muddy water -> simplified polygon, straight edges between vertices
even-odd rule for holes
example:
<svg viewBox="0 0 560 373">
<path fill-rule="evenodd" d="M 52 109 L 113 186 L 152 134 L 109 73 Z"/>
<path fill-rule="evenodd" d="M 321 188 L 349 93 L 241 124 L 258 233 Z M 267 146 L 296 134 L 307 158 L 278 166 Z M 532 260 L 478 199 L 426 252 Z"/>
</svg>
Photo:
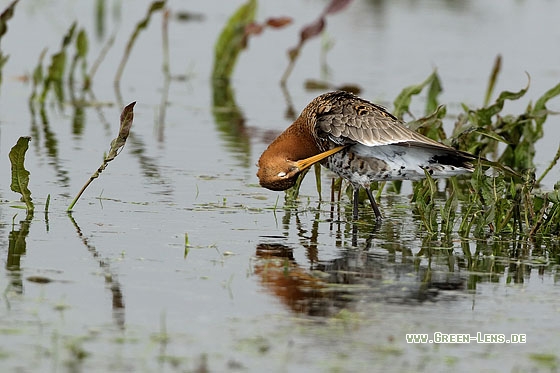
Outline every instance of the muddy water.
<svg viewBox="0 0 560 373">
<path fill-rule="evenodd" d="M 149 2 L 106 2 L 102 22 L 96 22 L 94 3 L 62 1 L 47 3 L 20 3 L 2 41 L 2 52 L 11 55 L 3 70 L 0 105 L 0 252 L 3 262 L 0 277 L 3 299 L 0 308 L 0 364 L 5 370 L 38 371 L 189 371 L 207 368 L 211 371 L 340 371 L 545 370 L 556 370 L 558 334 L 557 242 L 553 240 L 529 245 L 452 238 L 451 245 L 427 239 L 420 220 L 411 211 L 408 196 L 384 195 L 379 202 L 386 221 L 376 226 L 366 208 L 358 225 L 351 225 L 349 200 L 330 204 L 329 177 L 325 172 L 321 202 L 311 177 L 304 182 L 299 205 L 285 207 L 283 195 L 259 188 L 254 163 L 274 135 L 291 123 L 285 114 L 290 103 L 297 112 L 318 93 L 304 90 L 304 79 L 326 79 L 334 84 L 355 83 L 363 88 L 363 96 L 391 106 L 391 101 L 404 86 L 422 81 L 437 67 L 445 88 L 441 101 L 457 112 L 459 102 L 481 103 L 492 61 L 499 52 L 505 61 L 498 89 L 517 90 L 526 84 L 525 70 L 531 75 L 531 100 L 560 81 L 559 51 L 552 47 L 560 35 L 553 17 L 560 11 L 556 3 L 513 2 L 504 4 L 438 2 L 356 2 L 345 12 L 328 18 L 327 38 L 335 44 L 326 56 L 330 74 L 321 73 L 321 41 L 307 44 L 289 81 L 287 95 L 277 84 L 286 66 L 285 51 L 296 43 L 299 27 L 313 19 L 325 5 L 322 1 L 261 2 L 257 18 L 291 14 L 296 24 L 282 31 L 266 30 L 240 57 L 232 82 L 236 110 L 214 106 L 209 78 L 216 35 L 239 3 L 169 2 L 171 11 L 190 11 L 203 17 L 184 23 L 172 17 L 169 26 L 171 81 L 167 87 L 162 73 L 161 14 L 157 14 L 138 40 L 121 80 L 122 104 L 115 94 L 112 80 L 133 26 L 144 17 Z M 90 37 L 90 66 L 114 31 L 117 36 L 93 82 L 94 97 L 80 115 L 68 101 L 59 106 L 50 95 L 44 116 L 29 111 L 30 84 L 20 78 L 33 72 L 42 49 L 48 47 L 45 64 L 60 46 L 61 38 L 74 19 Z M 137 100 L 133 133 L 122 153 L 88 189 L 69 217 L 65 210 L 74 195 L 97 167 L 116 132 L 121 106 Z M 26 159 L 36 211 L 29 222 L 10 188 L 9 151 L 19 136 L 33 136 Z M 557 150 L 554 116 L 548 121 L 550 132 L 538 147 L 537 160 L 542 170 Z M 456 334 L 473 336 L 471 343 L 407 343 L 405 335 L 417 333 L 442 342 Z M 481 343 L 498 341 L 526 337 L 526 343 Z M 547 179 L 549 188 L 559 177 L 557 168 Z M 510 106 L 511 112 L 524 109 L 526 102 Z M 48 213 L 43 213 L 48 194 L 51 198 Z M 558 110 L 558 102 L 551 102 L 550 110 Z"/>
</svg>

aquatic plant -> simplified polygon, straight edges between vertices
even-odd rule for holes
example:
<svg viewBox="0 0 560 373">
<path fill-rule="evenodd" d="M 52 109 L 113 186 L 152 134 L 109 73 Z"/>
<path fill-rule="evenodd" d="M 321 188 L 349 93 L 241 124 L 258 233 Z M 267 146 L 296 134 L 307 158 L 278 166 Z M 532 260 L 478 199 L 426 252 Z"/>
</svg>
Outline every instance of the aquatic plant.
<svg viewBox="0 0 560 373">
<path fill-rule="evenodd" d="M 260 35 L 267 28 L 279 29 L 289 25 L 293 20 L 289 17 L 270 17 L 261 23 L 255 22 L 255 16 L 258 4 L 256 0 L 249 0 L 238 8 L 234 14 L 229 18 L 221 32 L 214 46 L 214 59 L 212 75 L 212 80 L 229 80 L 232 74 L 240 53 L 248 47 L 248 41 L 251 36 Z"/>
<path fill-rule="evenodd" d="M 132 102 L 123 109 L 120 118 L 120 128 L 117 137 L 112 140 L 109 152 L 104 158 L 103 162 L 99 168 L 91 175 L 89 179 L 81 189 L 68 207 L 67 211 L 71 211 L 87 187 L 97 178 L 98 178 L 103 171 L 112 160 L 115 159 L 125 145 L 130 132 L 133 121 L 134 114 L 133 109 L 136 102 Z"/>
<path fill-rule="evenodd" d="M 214 49 L 214 60 L 212 76 L 212 80 L 221 79 L 229 79 L 232 73 L 239 54 L 247 46 L 245 28 L 254 21 L 257 4 L 257 0 L 249 0 L 248 2 L 240 6 L 234 14 L 230 17 L 217 40 Z"/>
<path fill-rule="evenodd" d="M 549 112 L 546 108 L 546 102 L 560 94 L 560 84 L 548 90 L 536 101 L 535 105 L 529 104 L 525 112 L 518 115 L 502 114 L 505 101 L 522 99 L 530 85 L 516 92 L 505 91 L 500 93 L 494 102 L 490 103 L 490 98 L 501 67 L 501 57 L 498 56 L 492 70 L 483 108 L 474 109 L 462 104 L 464 112 L 456 120 L 453 133 L 448 140 L 441 124 L 443 117 L 438 110 L 431 115 L 410 123 L 413 128 L 419 124 L 436 121 L 427 127 L 433 130 L 424 134 L 479 156 L 493 158 L 496 162 L 479 162 L 470 180 L 457 180 L 453 178 L 447 183 L 447 200 L 444 206 L 436 206 L 438 190 L 430 177 L 414 183 L 413 200 L 415 208 L 428 232 L 448 235 L 455 226 L 457 203 L 456 199 L 462 197 L 462 211 L 458 228 L 460 236 L 467 237 L 471 234 L 479 238 L 489 234 L 512 234 L 532 236 L 539 234 L 547 235 L 560 233 L 559 226 L 557 191 L 545 192 L 538 190 L 539 183 L 559 159 L 560 150 L 540 177 L 536 180 L 533 160 L 535 153 L 534 145 L 543 135 L 543 125 Z M 499 169 L 497 174 L 487 175 L 483 170 L 489 166 Z M 409 100 L 401 110 L 408 110 Z M 522 177 L 510 170 L 518 170 Z M 506 147 L 497 147 L 502 142 Z"/>
<path fill-rule="evenodd" d="M 9 156 L 11 164 L 11 190 L 17 193 L 21 194 L 21 200 L 25 203 L 28 214 L 33 213 L 34 207 L 31 196 L 31 192 L 28 188 L 30 172 L 24 166 L 25 157 L 31 137 L 20 137 L 17 142 L 10 151 Z"/>
</svg>

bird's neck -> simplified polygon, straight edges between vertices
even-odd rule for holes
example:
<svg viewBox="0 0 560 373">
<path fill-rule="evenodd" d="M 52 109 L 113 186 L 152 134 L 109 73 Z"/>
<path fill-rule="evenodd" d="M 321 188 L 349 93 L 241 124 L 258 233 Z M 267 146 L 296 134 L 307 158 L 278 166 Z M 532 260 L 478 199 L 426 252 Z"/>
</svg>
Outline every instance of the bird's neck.
<svg viewBox="0 0 560 373">
<path fill-rule="evenodd" d="M 271 143 L 263 155 L 264 157 L 266 153 L 272 154 L 292 161 L 296 161 L 310 157 L 322 153 L 311 133 L 300 126 L 296 122 L 285 130 L 275 141 Z"/>
</svg>

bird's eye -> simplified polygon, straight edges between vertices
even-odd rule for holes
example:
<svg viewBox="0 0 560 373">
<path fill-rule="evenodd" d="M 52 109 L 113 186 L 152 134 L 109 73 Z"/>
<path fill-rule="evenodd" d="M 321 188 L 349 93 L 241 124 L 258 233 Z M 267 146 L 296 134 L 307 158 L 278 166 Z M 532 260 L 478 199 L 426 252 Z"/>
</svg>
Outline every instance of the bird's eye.
<svg viewBox="0 0 560 373">
<path fill-rule="evenodd" d="M 282 178 L 286 176 L 286 172 L 279 172 L 277 176 Z"/>
</svg>

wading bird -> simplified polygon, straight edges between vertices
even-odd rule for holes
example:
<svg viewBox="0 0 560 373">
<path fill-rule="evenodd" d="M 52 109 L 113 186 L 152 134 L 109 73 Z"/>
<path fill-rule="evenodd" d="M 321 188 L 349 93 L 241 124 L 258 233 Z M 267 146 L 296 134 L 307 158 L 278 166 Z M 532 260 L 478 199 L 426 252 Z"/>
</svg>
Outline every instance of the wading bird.
<svg viewBox="0 0 560 373">
<path fill-rule="evenodd" d="M 367 101 L 347 92 L 336 91 L 320 95 L 308 104 L 296 120 L 268 146 L 259 159 L 257 175 L 261 186 L 276 191 L 286 190 L 294 185 L 300 173 L 315 163 L 319 162 L 339 176 L 349 181 L 353 188 L 353 218 L 358 219 L 358 195 L 360 187 L 365 189 L 377 219 L 381 219 L 381 214 L 370 189 L 370 184 L 375 181 L 406 180 L 417 180 L 425 177 L 425 171 L 435 178 L 443 178 L 455 175 L 472 172 L 474 168 L 473 163 L 477 158 L 473 155 L 445 145 L 409 129 L 398 119 L 383 107 Z"/>
</svg>

